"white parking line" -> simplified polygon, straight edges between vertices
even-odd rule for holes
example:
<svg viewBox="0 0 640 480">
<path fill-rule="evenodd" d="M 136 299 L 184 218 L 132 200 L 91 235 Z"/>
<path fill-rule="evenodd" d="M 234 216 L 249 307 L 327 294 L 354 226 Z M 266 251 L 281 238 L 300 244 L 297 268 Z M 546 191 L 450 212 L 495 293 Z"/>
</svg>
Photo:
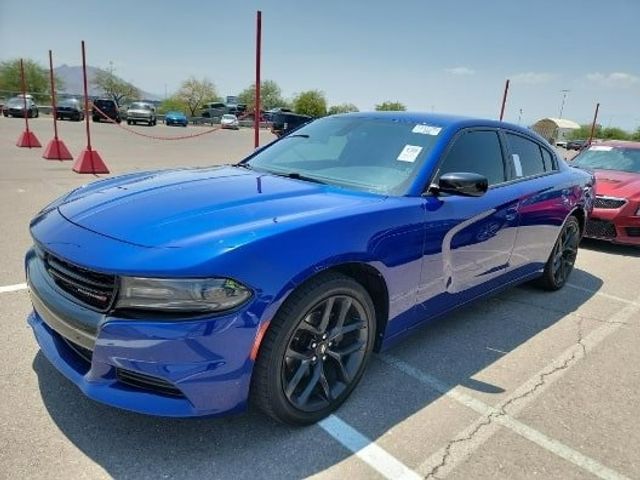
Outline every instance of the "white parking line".
<svg viewBox="0 0 640 480">
<path fill-rule="evenodd" d="M 336 440 L 387 479 L 417 480 L 423 478 L 374 442 L 363 435 L 335 415 L 331 415 L 317 424 Z"/>
<path fill-rule="evenodd" d="M 436 391 L 477 412 L 482 415 L 476 422 L 456 436 L 449 445 L 432 455 L 417 470 L 424 475 L 431 476 L 435 473 L 440 477 L 445 476 L 474 452 L 499 430 L 498 425 L 506 427 L 550 452 L 603 479 L 621 480 L 627 477 L 601 464 L 595 460 L 524 424 L 513 417 L 534 400 L 590 351 L 640 311 L 640 301 L 629 301 L 626 306 L 611 317 L 610 322 L 602 325 L 564 351 L 561 355 L 531 378 L 500 403 L 497 407 L 493 407 L 465 393 L 460 387 L 449 385 L 395 357 L 387 354 L 380 354 L 378 358 Z"/>
<path fill-rule="evenodd" d="M 26 283 L 20 283 L 22 284 L 17 284 L 4 286 L 0 286 L 0 293 L 4 293 L 18 291 L 23 290 L 28 288 Z"/>
<path fill-rule="evenodd" d="M 637 301 L 630 300 L 617 296 L 598 291 L 595 291 L 591 289 L 585 288 L 575 284 L 567 283 L 565 286 L 581 291 L 593 294 L 606 298 L 620 302 L 632 305 L 640 306 L 640 303 Z"/>
</svg>

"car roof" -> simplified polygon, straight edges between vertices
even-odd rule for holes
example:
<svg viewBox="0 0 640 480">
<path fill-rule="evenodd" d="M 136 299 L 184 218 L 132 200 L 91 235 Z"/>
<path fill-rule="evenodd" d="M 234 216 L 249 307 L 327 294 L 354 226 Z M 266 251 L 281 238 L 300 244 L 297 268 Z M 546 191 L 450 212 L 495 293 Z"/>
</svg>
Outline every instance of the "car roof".
<svg viewBox="0 0 640 480">
<path fill-rule="evenodd" d="M 600 141 L 592 145 L 599 146 L 608 146 L 621 148 L 634 149 L 640 149 L 640 142 L 635 141 L 615 140 L 609 140 L 607 141 Z"/>
<path fill-rule="evenodd" d="M 411 123 L 428 124 L 445 128 L 453 128 L 457 129 L 470 127 L 483 126 L 497 128 L 504 128 L 518 132 L 543 140 L 537 133 L 530 129 L 514 124 L 496 120 L 446 114 L 422 112 L 396 111 L 377 112 L 355 112 L 336 115 L 342 117 L 350 117 L 380 119 Z"/>
</svg>

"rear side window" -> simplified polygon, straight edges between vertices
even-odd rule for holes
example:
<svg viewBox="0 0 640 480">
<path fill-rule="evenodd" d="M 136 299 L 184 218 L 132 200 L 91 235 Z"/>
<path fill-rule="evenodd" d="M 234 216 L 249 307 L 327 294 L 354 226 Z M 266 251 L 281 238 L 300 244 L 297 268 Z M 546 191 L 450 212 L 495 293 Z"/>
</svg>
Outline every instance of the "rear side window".
<svg viewBox="0 0 640 480">
<path fill-rule="evenodd" d="M 545 159 L 543 159 L 543 149 L 535 142 L 516 134 L 506 133 L 515 169 L 515 173 L 516 177 L 525 177 L 539 175 L 551 170 L 551 165 L 549 165 L 548 171 L 545 167 Z"/>
<path fill-rule="evenodd" d="M 551 153 L 546 149 L 542 147 L 540 147 L 542 152 L 544 167 L 547 172 L 554 170 L 557 170 L 557 165 Z"/>
<path fill-rule="evenodd" d="M 493 131 L 473 131 L 465 132 L 455 139 L 439 169 L 438 177 L 447 173 L 467 172 L 481 174 L 487 178 L 489 185 L 499 184 L 505 181 L 505 172 L 501 146 L 497 132 Z"/>
</svg>

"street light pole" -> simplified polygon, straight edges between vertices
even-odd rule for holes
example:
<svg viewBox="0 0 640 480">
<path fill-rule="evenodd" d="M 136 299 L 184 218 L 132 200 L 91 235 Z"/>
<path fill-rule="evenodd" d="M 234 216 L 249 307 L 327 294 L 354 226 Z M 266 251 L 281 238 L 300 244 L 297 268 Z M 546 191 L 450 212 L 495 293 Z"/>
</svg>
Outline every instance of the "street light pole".
<svg viewBox="0 0 640 480">
<path fill-rule="evenodd" d="M 561 105 L 560 107 L 559 118 L 562 119 L 563 112 L 567 95 L 570 91 L 569 89 L 563 89 L 562 91 L 561 89 L 562 97 Z"/>
</svg>

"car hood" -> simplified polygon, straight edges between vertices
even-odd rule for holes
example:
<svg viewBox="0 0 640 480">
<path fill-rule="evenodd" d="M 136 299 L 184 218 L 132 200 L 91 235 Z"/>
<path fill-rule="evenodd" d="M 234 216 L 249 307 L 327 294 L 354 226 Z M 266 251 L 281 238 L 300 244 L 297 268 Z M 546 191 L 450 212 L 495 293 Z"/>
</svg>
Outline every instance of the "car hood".
<svg viewBox="0 0 640 480">
<path fill-rule="evenodd" d="M 304 224 L 323 218 L 334 218 L 364 204 L 383 201 L 385 197 L 335 188 L 329 186 L 264 174 L 235 167 L 215 167 L 204 169 L 185 169 L 131 174 L 91 184 L 72 192 L 58 207 L 59 213 L 72 223 L 105 236 L 144 247 L 183 247 L 201 243 L 230 248 L 263 235 L 271 229 L 281 230 L 292 224 Z"/>
<path fill-rule="evenodd" d="M 129 109 L 128 108 L 127 113 L 131 113 L 147 115 L 151 115 L 152 113 L 152 111 L 143 109 Z"/>
<path fill-rule="evenodd" d="M 640 174 L 636 173 L 608 170 L 595 170 L 596 180 L 596 194 L 606 196 L 640 199 Z"/>
</svg>

